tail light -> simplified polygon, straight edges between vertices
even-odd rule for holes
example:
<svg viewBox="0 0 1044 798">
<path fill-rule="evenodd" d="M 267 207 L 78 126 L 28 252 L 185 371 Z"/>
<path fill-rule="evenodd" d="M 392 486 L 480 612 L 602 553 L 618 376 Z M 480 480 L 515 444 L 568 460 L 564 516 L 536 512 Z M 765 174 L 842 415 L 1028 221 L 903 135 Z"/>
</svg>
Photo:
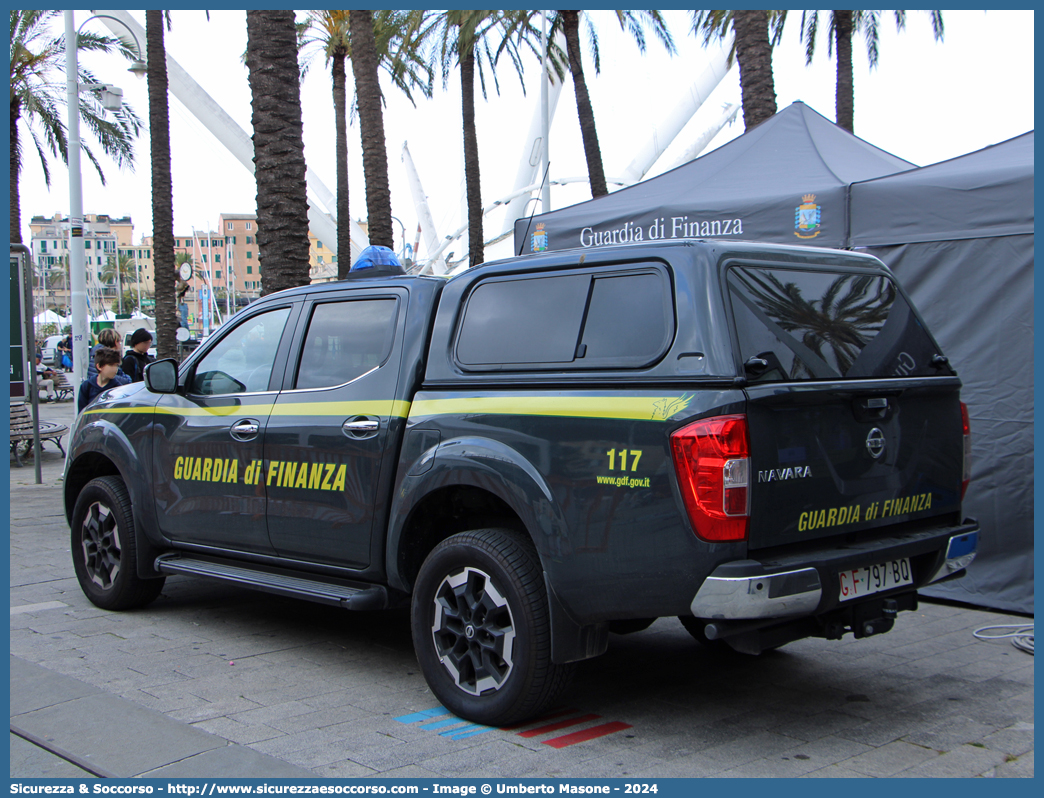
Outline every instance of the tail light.
<svg viewBox="0 0 1044 798">
<path fill-rule="evenodd" d="M 747 422 L 745 415 L 726 415 L 699 420 L 674 432 L 671 437 L 672 455 L 681 492 L 692 526 L 698 536 L 706 541 L 730 541 L 746 539 L 748 533 L 750 468 Z"/>
<path fill-rule="evenodd" d="M 960 402 L 963 433 L 963 465 L 961 489 L 961 499 L 963 500 L 971 478 L 971 441 L 969 416 L 967 406 L 964 402 Z"/>
</svg>

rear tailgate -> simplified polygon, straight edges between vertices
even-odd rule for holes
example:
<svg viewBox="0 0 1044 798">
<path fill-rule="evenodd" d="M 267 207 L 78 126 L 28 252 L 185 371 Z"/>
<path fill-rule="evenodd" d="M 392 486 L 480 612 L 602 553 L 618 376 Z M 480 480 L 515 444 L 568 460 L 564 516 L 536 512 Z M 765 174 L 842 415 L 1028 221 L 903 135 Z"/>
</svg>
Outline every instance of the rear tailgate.
<svg viewBox="0 0 1044 798">
<path fill-rule="evenodd" d="M 956 380 L 910 381 L 917 384 L 898 389 L 893 381 L 821 386 L 765 385 L 747 390 L 752 475 L 749 544 L 753 550 L 959 512 L 963 457 L 962 424 Z"/>
<path fill-rule="evenodd" d="M 964 450 L 959 392 L 960 384 L 912 306 L 884 268 L 734 263 L 727 270 L 727 282 L 747 378 L 751 482 L 749 547 L 757 550 L 940 516 L 953 523 L 960 508 Z"/>
</svg>

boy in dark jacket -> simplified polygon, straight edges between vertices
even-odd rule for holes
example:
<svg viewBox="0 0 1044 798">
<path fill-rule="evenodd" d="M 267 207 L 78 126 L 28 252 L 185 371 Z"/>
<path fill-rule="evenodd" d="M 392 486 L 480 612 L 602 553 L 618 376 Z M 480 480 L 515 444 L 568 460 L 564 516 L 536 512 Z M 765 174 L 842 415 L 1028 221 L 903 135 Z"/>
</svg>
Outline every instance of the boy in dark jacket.
<svg viewBox="0 0 1044 798">
<path fill-rule="evenodd" d="M 120 357 L 118 351 L 103 346 L 96 354 L 94 362 L 97 370 L 97 376 L 86 379 L 81 383 L 78 393 L 77 402 L 77 412 L 82 412 L 96 397 L 109 388 L 119 385 L 125 385 L 130 383 L 130 379 L 120 372 Z"/>
<path fill-rule="evenodd" d="M 130 341 L 130 348 L 122 362 L 122 371 L 134 382 L 143 381 L 143 371 L 145 366 L 154 360 L 147 352 L 152 342 L 152 335 L 145 328 L 140 328 L 132 334 Z"/>
</svg>

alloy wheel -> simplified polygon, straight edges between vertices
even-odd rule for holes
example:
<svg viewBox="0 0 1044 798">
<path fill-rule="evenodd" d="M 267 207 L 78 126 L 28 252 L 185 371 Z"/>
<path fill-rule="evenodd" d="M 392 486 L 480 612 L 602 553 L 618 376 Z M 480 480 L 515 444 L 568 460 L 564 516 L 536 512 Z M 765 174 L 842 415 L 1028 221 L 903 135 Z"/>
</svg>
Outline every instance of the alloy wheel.
<svg viewBox="0 0 1044 798">
<path fill-rule="evenodd" d="M 100 502 L 95 502 L 89 507 L 82 523 L 82 544 L 86 571 L 92 582 L 104 590 L 111 589 L 119 574 L 121 565 L 121 549 L 119 528 L 111 508 Z"/>
<path fill-rule="evenodd" d="M 477 568 L 467 567 L 444 578 L 435 593 L 432 632 L 436 650 L 442 664 L 459 688 L 472 695 L 498 690 L 504 685 L 513 667 L 515 628 L 510 608 L 506 599 L 494 586 L 489 575 Z"/>
</svg>

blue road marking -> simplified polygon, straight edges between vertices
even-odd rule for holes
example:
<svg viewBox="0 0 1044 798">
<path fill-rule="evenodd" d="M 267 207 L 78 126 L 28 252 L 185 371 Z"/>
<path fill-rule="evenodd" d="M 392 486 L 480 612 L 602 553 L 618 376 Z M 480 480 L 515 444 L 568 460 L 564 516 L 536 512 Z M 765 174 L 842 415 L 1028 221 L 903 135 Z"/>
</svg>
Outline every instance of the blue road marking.
<svg viewBox="0 0 1044 798">
<path fill-rule="evenodd" d="M 469 726 L 461 729 L 457 729 L 450 731 L 442 732 L 441 735 L 453 740 L 458 740 L 467 738 L 494 730 L 493 727 L 477 726 Z"/>
<path fill-rule="evenodd" d="M 452 716 L 447 719 L 436 721 L 437 722 L 423 724 L 418 728 L 425 730 L 432 730 L 442 728 L 453 725 L 458 725 L 467 722 L 454 716 Z"/>
<path fill-rule="evenodd" d="M 448 710 L 440 706 L 434 708 L 411 714 L 398 717 L 393 719 L 404 724 L 411 724 L 419 721 L 426 720 L 448 714 Z"/>
</svg>

